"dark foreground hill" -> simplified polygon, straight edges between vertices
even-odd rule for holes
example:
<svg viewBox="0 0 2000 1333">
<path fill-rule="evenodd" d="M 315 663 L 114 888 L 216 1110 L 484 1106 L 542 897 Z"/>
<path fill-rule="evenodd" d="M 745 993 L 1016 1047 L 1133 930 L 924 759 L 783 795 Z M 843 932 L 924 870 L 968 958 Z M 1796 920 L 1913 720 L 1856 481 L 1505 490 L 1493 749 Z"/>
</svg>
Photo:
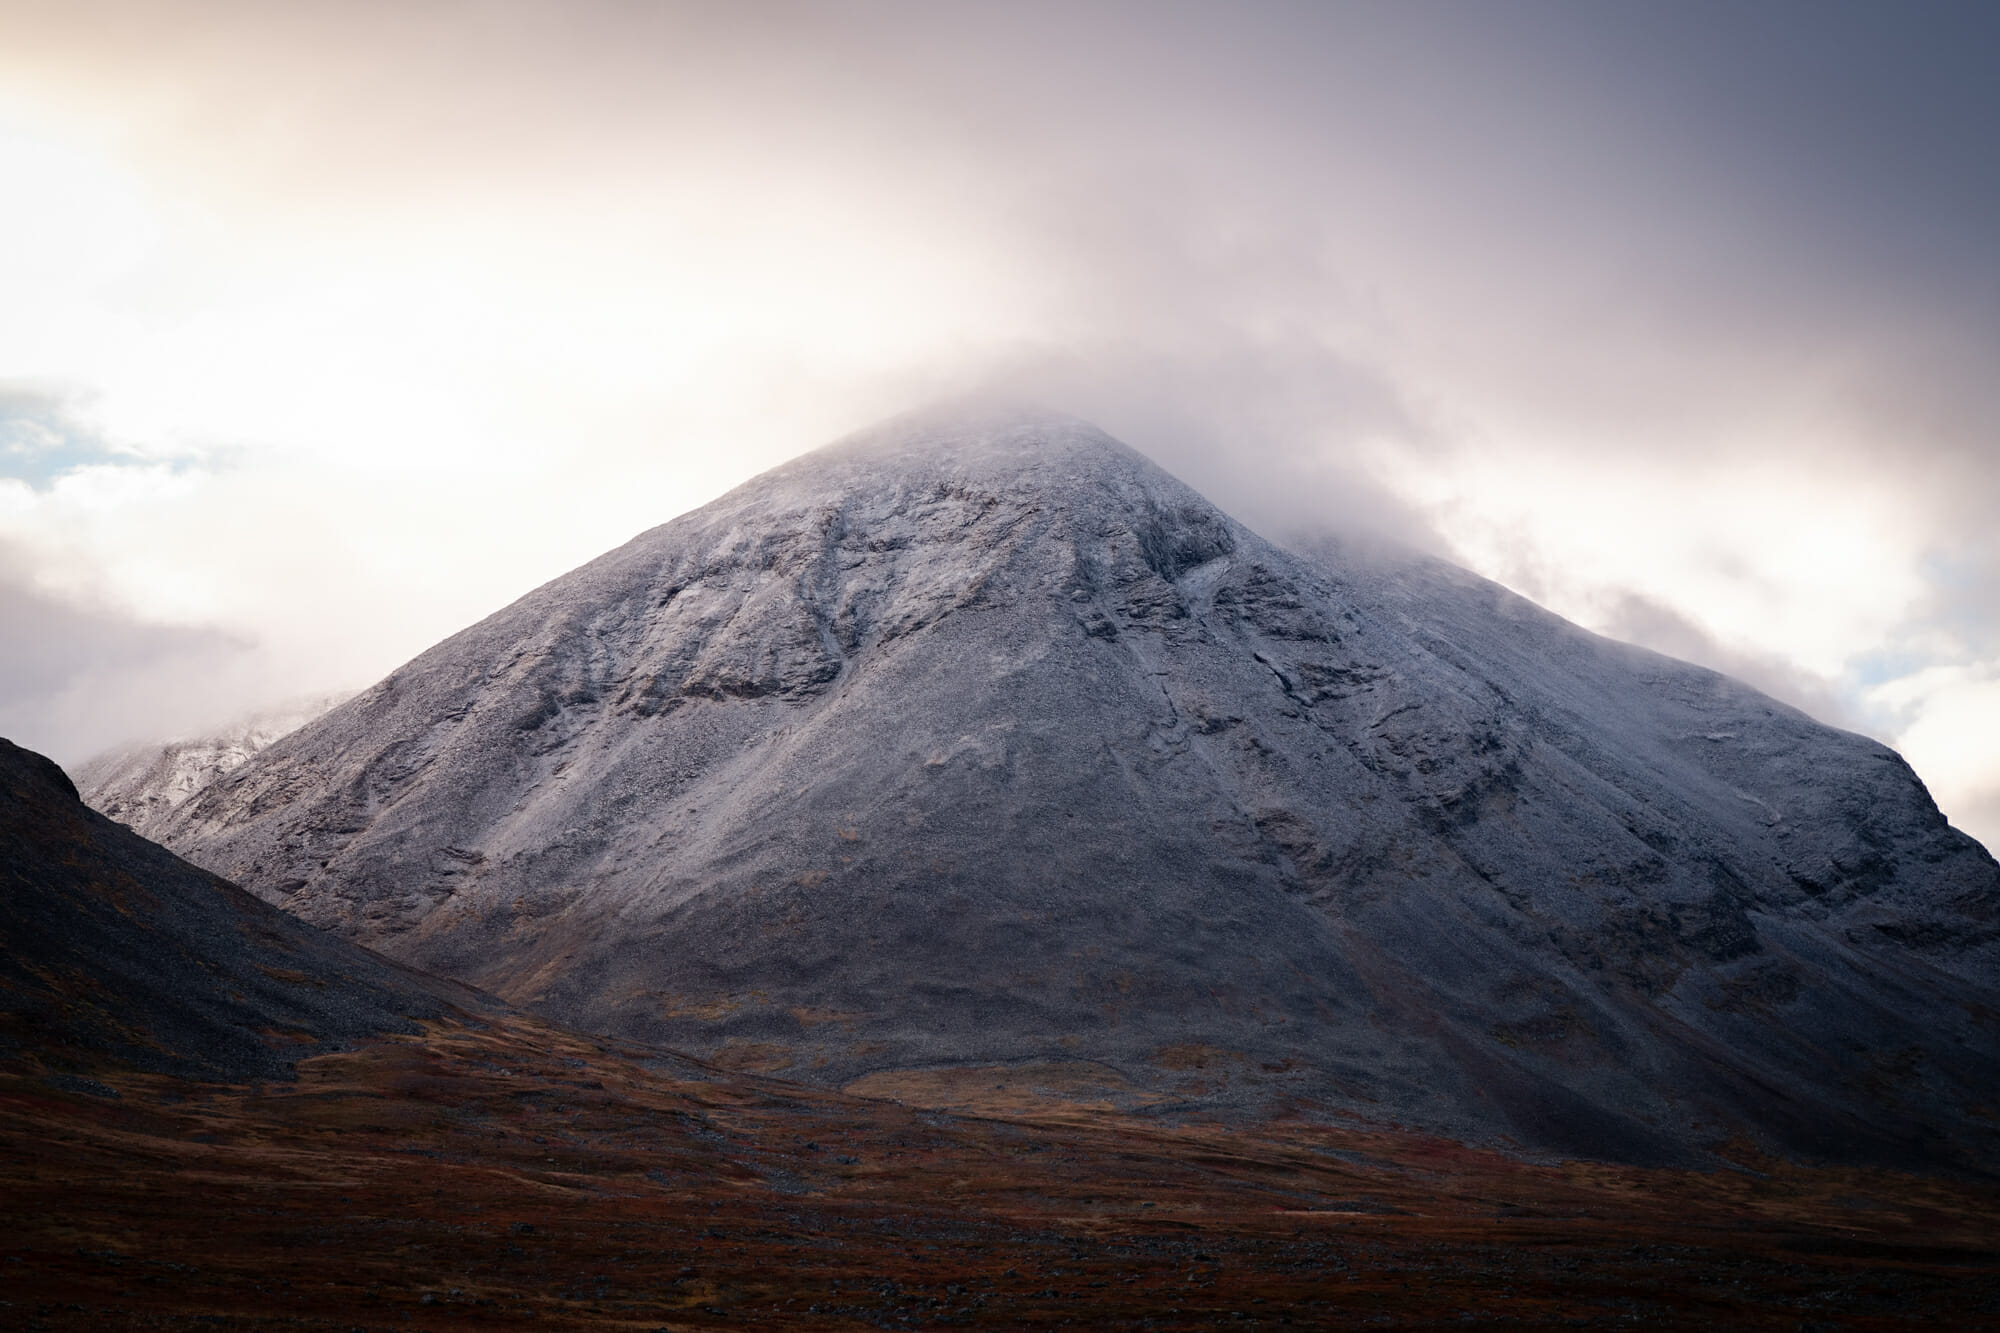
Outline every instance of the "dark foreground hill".
<svg viewBox="0 0 2000 1333">
<path fill-rule="evenodd" d="M 101 1067 L 128 1068 L 232 1081 L 282 1075 L 301 1057 L 386 1033 L 415 1033 L 422 1021 L 495 1008 L 493 1001 L 463 986 L 419 974 L 301 923 L 84 806 L 67 776 L 48 759 L 0 739 L 0 1059 L 28 1057 L 58 1076 L 80 1078 Z"/>
<path fill-rule="evenodd" d="M 2000 1221 L 1988 1186 L 1849 1168 L 1808 1169 L 1745 1155 L 1738 1170 L 1704 1172 L 1525 1162 L 1424 1137 L 1293 1122 L 1215 1126 L 1042 1099 L 1019 1105 L 979 1088 L 979 1114 L 944 1115 L 706 1068 L 668 1053 L 576 1034 L 492 1005 L 475 1020 L 407 975 L 295 924 L 81 809 L 54 766 L 10 747 L 0 751 L 9 919 L 37 924 L 7 927 L 8 974 L 42 979 L 1 993 L 10 1041 L 0 1058 L 0 1326 L 12 1329 L 791 1329 L 821 1331 L 917 1327 L 1167 1329 L 1273 1326 L 1754 1329 L 1840 1328 L 1978 1328 L 2000 1301 Z M 295 1057 L 275 1081 L 263 1050 L 275 1030 Z M 279 967 L 274 993 L 244 970 Z"/>
<path fill-rule="evenodd" d="M 1064 1067 L 1124 1103 L 1300 1110 L 1634 1161 L 1685 1161 L 1734 1136 L 1809 1156 L 1890 1162 L 2000 1163 L 2000 865 L 1945 821 L 1899 757 L 1707 671 L 1592 636 L 1466 573 L 1431 561 L 1310 561 L 1270 545 L 1122 444 L 1069 420 L 909 418 L 798 459 L 530 594 L 256 755 L 173 810 L 161 836 L 182 853 L 326 928 L 572 1024 L 808 1080 L 938 1101 Z"/>
</svg>

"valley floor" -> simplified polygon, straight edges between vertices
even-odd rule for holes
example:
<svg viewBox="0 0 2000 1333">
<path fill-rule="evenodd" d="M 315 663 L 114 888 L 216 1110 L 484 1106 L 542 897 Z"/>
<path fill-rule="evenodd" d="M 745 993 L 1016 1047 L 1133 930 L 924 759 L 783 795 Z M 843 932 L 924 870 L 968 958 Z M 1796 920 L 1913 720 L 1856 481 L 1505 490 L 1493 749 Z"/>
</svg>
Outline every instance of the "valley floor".
<svg viewBox="0 0 2000 1333">
<path fill-rule="evenodd" d="M 1576 1164 L 1536 1165 L 1418 1137 L 1289 1124 L 1248 1131 L 1069 1105 L 950 1113 L 799 1089 L 509 1018 L 483 1028 L 449 1026 L 301 1062 L 297 1082 L 225 1087 L 128 1074 L 51 1078 L 20 1066 L 0 1078 L 0 1328 L 686 1329 L 1386 1327 L 1413 1328 L 2000 1329 L 2000 1192 L 1967 1184 L 1884 1173 L 1754 1163 L 1756 1170 L 1697 1173 Z"/>
</svg>

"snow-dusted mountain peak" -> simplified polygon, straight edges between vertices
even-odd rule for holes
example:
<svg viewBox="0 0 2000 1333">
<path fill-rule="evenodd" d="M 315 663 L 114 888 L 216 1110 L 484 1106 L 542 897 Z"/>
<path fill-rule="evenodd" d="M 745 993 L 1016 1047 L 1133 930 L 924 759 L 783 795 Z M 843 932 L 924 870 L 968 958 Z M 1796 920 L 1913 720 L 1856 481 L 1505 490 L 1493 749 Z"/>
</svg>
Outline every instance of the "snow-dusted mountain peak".
<svg viewBox="0 0 2000 1333">
<path fill-rule="evenodd" d="M 1074 506 L 1107 514 L 1133 509 L 1185 509 L 1211 524 L 1228 524 L 1230 520 L 1205 499 L 1144 456 L 1087 421 L 1043 408 L 981 401 L 914 412 L 852 434 L 773 469 L 729 493 L 702 512 L 772 514 L 834 506 L 868 515 L 881 515 L 944 497 L 976 492 L 988 498 Z"/>
<path fill-rule="evenodd" d="M 794 464 L 803 473 L 826 471 L 850 480 L 888 473 L 1013 489 L 1059 490 L 1100 486 L 1114 479 L 1184 492 L 1186 488 L 1142 455 L 1085 420 L 1049 411 L 1019 407 L 919 413 L 861 432 L 804 456 Z"/>
<path fill-rule="evenodd" d="M 1055 1058 L 1092 1061 L 1147 1095 L 1380 1117 L 1553 1148 L 1664 1161 L 1736 1132 L 1788 1149 L 1894 1159 L 1989 1150 L 1979 1111 L 2000 1089 L 1999 865 L 1945 823 L 1900 758 L 1711 672 L 1596 638 L 1479 579 L 1431 562 L 1316 563 L 1270 545 L 1125 445 L 1066 417 L 961 414 L 903 418 L 797 459 L 525 596 L 200 790 L 172 813 L 168 844 L 320 924 L 571 1022 L 820 1080 Z"/>
</svg>

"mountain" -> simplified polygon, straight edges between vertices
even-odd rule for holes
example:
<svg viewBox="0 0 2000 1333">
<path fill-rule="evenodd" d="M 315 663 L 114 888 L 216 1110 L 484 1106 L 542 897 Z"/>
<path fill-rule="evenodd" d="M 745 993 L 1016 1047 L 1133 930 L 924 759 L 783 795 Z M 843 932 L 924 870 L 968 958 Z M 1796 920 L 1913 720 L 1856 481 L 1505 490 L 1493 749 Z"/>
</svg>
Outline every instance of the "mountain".
<svg viewBox="0 0 2000 1333">
<path fill-rule="evenodd" d="M 1302 1121 L 1199 1123 L 973 1087 L 963 1117 L 707 1068 L 667 1052 L 575 1033 L 410 972 L 302 925 L 85 808 L 54 764 L 0 741 L 0 1216 L 6 1219 L 0 1324 L 48 1330 L 225 1325 L 460 1329 L 530 1321 L 539 1329 L 922 1326 L 1207 1329 L 1284 1309 L 1317 1326 L 1388 1320 L 1404 1327 L 1458 1326 L 1474 1305 L 1514 1324 L 1600 1326 L 1608 1306 L 1650 1328 L 1794 1327 L 1798 1310 L 1881 1329 L 1978 1327 L 2000 1280 L 2000 1210 L 1990 1180 L 1784 1165 L 1731 1147 L 1748 1172 L 1540 1164 L 1410 1134 Z"/>
<path fill-rule="evenodd" d="M 278 707 L 259 711 L 208 734 L 161 743 L 142 744 L 100 754 L 78 767 L 74 778 L 88 805 L 150 838 L 169 822 L 172 811 L 202 786 L 233 769 L 268 744 L 318 716 L 348 697 L 347 692 L 306 697 Z"/>
<path fill-rule="evenodd" d="M 62 769 L 39 755 L 0 739 L 0 1065 L 28 1062 L 71 1081 L 113 1066 L 188 1077 L 234 1081 L 283 1075 L 299 1058 L 384 1033 L 413 1033 L 424 1020 L 491 1009 L 493 1004 L 463 987 L 424 977 L 298 921 L 85 807 Z"/>
<path fill-rule="evenodd" d="M 1702 1160 L 1704 1147 L 1737 1136 L 1795 1153 L 1877 1161 L 2000 1162 L 1990 1110 L 2000 1092 L 2000 865 L 1942 818 L 1910 768 L 1882 745 L 1824 726 L 1721 675 L 1592 636 L 1464 571 L 1424 559 L 1305 559 L 1266 542 L 1132 450 L 1068 418 L 998 415 L 903 418 L 786 464 L 534 591 L 206 785 L 169 814 L 161 836 L 178 850 L 321 926 L 569 1023 L 795 1077 L 917 1099 L 1026 1076 L 1092 1081 L 1129 1103 L 1296 1109 L 1632 1161 Z"/>
</svg>

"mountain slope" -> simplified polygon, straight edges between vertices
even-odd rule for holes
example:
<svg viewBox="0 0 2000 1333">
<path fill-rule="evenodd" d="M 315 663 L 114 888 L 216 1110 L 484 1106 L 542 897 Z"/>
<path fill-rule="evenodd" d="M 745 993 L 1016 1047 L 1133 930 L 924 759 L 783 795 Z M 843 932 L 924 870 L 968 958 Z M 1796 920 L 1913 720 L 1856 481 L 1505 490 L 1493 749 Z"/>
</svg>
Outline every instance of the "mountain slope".
<svg viewBox="0 0 2000 1333">
<path fill-rule="evenodd" d="M 459 986 L 422 977 L 297 921 L 83 806 L 63 770 L 41 756 L 0 739 L 0 1057 L 42 1064 L 60 1076 L 115 1066 L 229 1081 L 281 1075 L 305 1055 L 385 1032 L 415 1032 L 419 1020 L 490 1008 L 492 1002 Z"/>
<path fill-rule="evenodd" d="M 784 466 L 524 597 L 212 783 L 176 810 L 162 834 L 174 847 L 316 923 L 572 1023 L 822 1080 L 918 1087 L 928 1069 L 1070 1059 L 1144 1097 L 1282 1101 L 1562 1149 L 1652 1161 L 1740 1132 L 1804 1153 L 1994 1159 L 1980 1107 L 2000 1091 L 2000 866 L 1942 819 L 1907 766 L 1883 746 L 1827 728 L 1718 675 L 1599 639 L 1446 565 L 1310 562 L 1269 545 L 1126 447 L 1072 420 L 900 420 Z"/>
</svg>

